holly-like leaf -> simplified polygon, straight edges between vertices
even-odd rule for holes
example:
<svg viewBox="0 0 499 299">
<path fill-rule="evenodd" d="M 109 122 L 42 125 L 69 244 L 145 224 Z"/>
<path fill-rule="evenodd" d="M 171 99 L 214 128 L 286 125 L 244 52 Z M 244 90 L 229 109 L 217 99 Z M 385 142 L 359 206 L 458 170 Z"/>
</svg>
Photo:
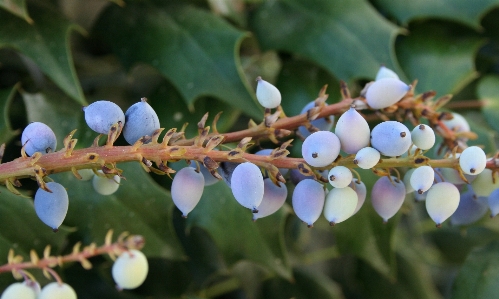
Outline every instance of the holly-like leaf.
<svg viewBox="0 0 499 299">
<path fill-rule="evenodd" d="M 293 0 L 283 1 L 265 1 L 250 18 L 249 23 L 261 45 L 265 50 L 274 49 L 299 55 L 321 66 L 340 79 L 347 81 L 356 78 L 374 77 L 380 65 L 384 64 L 398 72 L 399 70 L 395 58 L 393 44 L 399 29 L 382 17 L 366 0 L 341 0 L 337 1 L 321 0 L 305 1 Z"/>
<path fill-rule="evenodd" d="M 116 234 L 126 231 L 130 233 L 144 236 L 146 244 L 142 251 L 148 256 L 175 259 L 184 259 L 183 251 L 173 229 L 172 215 L 171 214 L 174 207 L 169 192 L 157 185 L 138 163 L 117 164 L 127 179 L 122 179 L 118 191 L 112 195 L 106 196 L 98 194 L 92 187 L 92 181 L 79 181 L 71 172 L 61 173 L 50 177 L 66 187 L 70 199 L 68 213 L 63 225 L 76 227 L 79 235 L 86 240 L 91 241 L 102 237 L 109 229 L 113 229 Z"/>
<path fill-rule="evenodd" d="M 221 182 L 205 188 L 203 195 L 198 205 L 187 217 L 188 227 L 199 227 L 207 231 L 211 236 L 221 252 L 226 263 L 230 266 L 242 260 L 247 259 L 261 265 L 287 279 L 291 278 L 291 271 L 285 257 L 282 238 L 286 213 L 280 212 L 268 219 L 259 219 L 256 224 L 252 220 L 251 211 L 239 205 L 226 185 Z M 266 231 L 264 227 L 273 227 Z M 273 235 L 273 239 L 268 237 Z"/>
<path fill-rule="evenodd" d="M 499 279 L 499 257 L 497 253 L 499 249 L 499 241 L 496 240 L 483 247 L 477 248 L 470 253 L 460 270 L 454 282 L 453 289 L 452 299 L 471 298 L 483 299 L 488 298 L 494 298 L 497 294 L 497 282 Z"/>
<path fill-rule="evenodd" d="M 31 24 L 33 21 L 30 17 L 28 13 L 25 0 L 0 0 L 0 8 L 2 8 L 11 13 L 23 19 L 27 22 Z"/>
<path fill-rule="evenodd" d="M 0 144 L 4 143 L 8 143 L 12 138 L 16 136 L 19 132 L 13 130 L 10 121 L 9 111 L 11 103 L 17 91 L 15 87 L 11 89 L 0 89 L 0 99 L 4 104 L 0 108 L 0 115 L 2 115 L 2 119 L 0 121 Z"/>
<path fill-rule="evenodd" d="M 480 21 L 483 15 L 493 8 L 498 6 L 497 0 L 478 0 L 474 1 L 460 0 L 441 0 L 437 1 L 429 0 L 407 1 L 401 0 L 373 0 L 374 4 L 383 12 L 395 17 L 398 21 L 407 24 L 411 21 L 416 19 L 439 18 L 451 20 L 462 23 L 477 29 L 481 26 Z"/>
<path fill-rule="evenodd" d="M 481 109 L 486 119 L 488 124 L 497 131 L 499 131 L 499 125 L 497 121 L 499 118 L 499 76 L 494 75 L 490 75 L 480 79 L 477 89 L 477 93 L 479 98 L 483 104 Z"/>
<path fill-rule="evenodd" d="M 399 43 L 397 43 L 397 51 L 400 62 L 405 72 L 411 80 L 418 79 L 417 89 L 421 92 L 432 90 L 436 91 L 438 96 L 442 96 L 449 93 L 453 94 L 458 92 L 472 80 L 478 76 L 474 64 L 475 53 L 482 44 L 483 40 L 473 33 L 468 30 L 448 24 L 440 22 L 433 22 L 419 25 L 412 30 L 408 36 L 401 38 Z M 455 30 L 461 30 L 458 38 L 455 33 Z"/>
<path fill-rule="evenodd" d="M 49 8 L 45 6 L 33 5 L 32 14 L 34 24 L 30 25 L 25 21 L 3 10 L 0 10 L 0 47 L 7 47 L 16 49 L 27 57 L 60 88 L 74 100 L 82 105 L 86 104 L 84 96 L 73 65 L 73 60 L 69 43 L 70 34 L 74 30 L 83 31 L 80 27 L 63 18 L 60 12 Z"/>
<path fill-rule="evenodd" d="M 111 6 L 102 13 L 94 28 L 94 33 L 111 46 L 114 52 L 125 66 L 129 68 L 140 62 L 148 64 L 155 68 L 171 82 L 191 108 L 195 100 L 202 96 L 211 96 L 221 100 L 251 116 L 261 118 L 263 109 L 257 105 L 254 93 L 246 82 L 240 65 L 238 52 L 240 44 L 247 34 L 236 29 L 220 18 L 203 10 L 187 5 L 173 5 L 157 6 L 144 2 L 133 2 L 122 8 Z"/>
</svg>

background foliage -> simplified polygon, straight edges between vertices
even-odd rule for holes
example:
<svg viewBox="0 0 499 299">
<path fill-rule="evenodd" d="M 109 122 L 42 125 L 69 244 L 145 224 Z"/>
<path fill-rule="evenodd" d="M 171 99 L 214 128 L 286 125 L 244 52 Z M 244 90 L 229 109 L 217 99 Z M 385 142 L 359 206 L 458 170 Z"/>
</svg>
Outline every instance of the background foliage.
<svg viewBox="0 0 499 299">
<path fill-rule="evenodd" d="M 418 92 L 436 90 L 438 97 L 452 92 L 456 99 L 447 106 L 465 115 L 481 138 L 470 143 L 484 145 L 489 154 L 496 151 L 499 109 L 499 0 L 417 0 L 408 2 L 403 0 L 283 0 L 265 1 L 253 0 L 125 1 L 83 0 L 59 1 L 0 0 L 0 137 L 8 145 L 4 162 L 20 156 L 19 132 L 30 121 L 43 121 L 53 128 L 59 140 L 77 127 L 78 147 L 89 147 L 95 135 L 86 127 L 80 107 L 96 100 L 105 99 L 117 102 L 124 110 L 145 95 L 158 113 L 163 128 L 180 127 L 186 122 L 195 124 L 205 112 L 224 112 L 218 125 L 221 132 L 244 128 L 250 118 L 260 122 L 263 110 L 258 106 L 254 95 L 255 77 L 259 75 L 276 84 L 283 94 L 283 107 L 288 115 L 298 114 L 305 104 L 314 99 L 322 85 L 329 84 L 329 104 L 339 100 L 339 80 L 346 80 L 355 95 L 374 76 L 382 63 L 396 71 L 408 82 L 418 78 Z M 60 253 L 68 252 L 76 241 L 101 243 L 108 228 L 144 235 L 146 239 L 144 250 L 150 261 L 151 271 L 144 285 L 133 291 L 117 292 L 110 276 L 111 260 L 95 257 L 92 271 L 83 270 L 80 265 L 69 265 L 60 271 L 66 281 L 75 288 L 80 298 L 488 298 L 495 297 L 499 276 L 498 268 L 499 224 L 497 219 L 485 219 L 466 227 L 455 227 L 447 224 L 437 231 L 421 205 L 408 198 L 400 212 L 385 225 L 368 203 L 351 219 L 333 228 L 322 218 L 313 229 L 308 229 L 295 217 L 288 203 L 278 213 L 253 223 L 249 212 L 234 201 L 230 191 L 223 182 L 206 189 L 200 203 L 187 219 L 182 219 L 172 203 L 169 192 L 170 178 L 146 175 L 137 164 L 120 164 L 127 179 L 114 196 L 101 196 L 94 192 L 89 182 L 81 182 L 68 173 L 50 176 L 68 188 L 70 203 L 68 215 L 60 232 L 54 234 L 37 219 L 30 199 L 12 195 L 2 187 L 0 195 L 0 262 L 5 263 L 9 247 L 26 256 L 31 248 L 40 252 L 47 243 Z M 25 194 L 32 195 L 37 183 L 24 179 Z M 13 281 L 8 273 L 0 276 L 0 290 Z M 373 183 L 373 175 L 362 171 L 362 177 L 368 185 Z M 187 137 L 195 134 L 197 128 L 191 124 L 186 131 Z M 300 145 L 297 141 L 293 151 L 299 152 Z M 45 280 L 35 271 L 43 285 Z"/>
</svg>

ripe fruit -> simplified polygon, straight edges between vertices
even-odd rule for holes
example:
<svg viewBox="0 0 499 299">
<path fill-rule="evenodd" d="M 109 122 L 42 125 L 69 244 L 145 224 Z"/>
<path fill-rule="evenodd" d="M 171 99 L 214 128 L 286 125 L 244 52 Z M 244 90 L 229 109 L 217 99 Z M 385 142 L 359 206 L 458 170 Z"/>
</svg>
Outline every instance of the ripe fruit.
<svg viewBox="0 0 499 299">
<path fill-rule="evenodd" d="M 18 282 L 10 285 L 5 289 L 0 298 L 1 299 L 36 299 L 37 295 L 34 289 L 26 284 L 25 282 L 21 283 L 22 282 Z"/>
<path fill-rule="evenodd" d="M 443 120 L 443 123 L 451 130 L 458 133 L 463 132 L 469 132 L 470 128 L 469 124 L 465 118 L 461 115 L 453 112 L 452 114 L 453 118 L 449 120 Z"/>
<path fill-rule="evenodd" d="M 81 180 L 86 181 L 87 181 L 93 178 L 94 177 L 94 173 L 92 169 L 81 169 L 77 171 L 80 176 L 81 176 Z"/>
<path fill-rule="evenodd" d="M 426 208 L 429 215 L 439 228 L 442 223 L 454 213 L 458 207 L 460 199 L 460 195 L 459 191 L 456 186 L 450 183 L 446 182 L 441 182 L 434 185 L 428 190 L 426 198 Z"/>
<path fill-rule="evenodd" d="M 322 118 L 318 118 L 309 122 L 320 131 L 330 131 L 333 125 L 334 121 L 334 115 L 332 115 Z M 311 134 L 305 126 L 300 126 L 298 130 L 301 135 L 305 138 L 309 136 Z M 301 110 L 300 114 L 306 113 L 309 110 L 314 107 L 315 107 L 315 101 L 311 101 Z M 326 107 L 329 104 L 325 103 Z"/>
<path fill-rule="evenodd" d="M 304 179 L 297 184 L 293 192 L 292 199 L 292 203 L 293 209 L 298 217 L 310 227 L 313 227 L 313 223 L 319 218 L 324 206 L 325 196 L 325 192 L 323 188 L 323 185 L 316 181 L 311 179 Z"/>
<path fill-rule="evenodd" d="M 406 192 L 407 194 L 415 191 L 410 182 L 411 178 L 412 175 L 416 168 L 410 168 L 405 174 L 403 180 L 406 190 Z"/>
<path fill-rule="evenodd" d="M 499 188 L 499 178 L 497 174 L 492 172 L 492 170 L 488 169 L 484 169 L 481 173 L 476 176 L 476 179 L 471 182 L 472 187 L 478 197 L 488 197 L 495 189 Z M 494 174 L 495 180 L 492 179 Z"/>
<path fill-rule="evenodd" d="M 435 143 L 435 136 L 434 132 L 432 128 L 424 124 L 420 124 L 413 129 L 411 133 L 412 143 L 413 141 L 414 145 L 420 149 L 425 150 L 432 148 Z"/>
<path fill-rule="evenodd" d="M 267 156 L 271 154 L 273 150 L 271 149 L 263 149 L 261 150 L 260 150 L 255 153 L 256 155 L 260 155 Z M 290 169 L 284 168 L 279 168 L 279 171 L 283 176 L 287 174 L 289 170 Z"/>
<path fill-rule="evenodd" d="M 485 169 L 487 160 L 485 153 L 482 149 L 476 146 L 472 146 L 467 148 L 463 151 L 459 157 L 459 162 L 460 166 L 464 173 L 471 175 L 477 175 L 481 173 Z"/>
<path fill-rule="evenodd" d="M 364 203 L 366 198 L 367 190 L 365 184 L 357 179 L 353 179 L 349 186 L 350 187 L 355 191 L 358 197 L 358 200 L 357 205 L 353 214 L 356 214 L 360 209 Z"/>
<path fill-rule="evenodd" d="M 236 200 L 243 206 L 250 209 L 254 212 L 258 212 L 257 208 L 261 203 L 264 192 L 264 186 L 263 177 L 259 167 L 254 164 L 249 162 L 245 162 L 238 165 L 233 171 L 231 179 L 231 186 L 232 192 Z"/>
<path fill-rule="evenodd" d="M 72 287 L 65 283 L 60 284 L 57 282 L 52 282 L 43 287 L 40 293 L 37 298 L 38 299 L 77 299 L 77 295 Z"/>
<path fill-rule="evenodd" d="M 275 185 L 269 177 L 264 180 L 264 193 L 261 204 L 257 208 L 258 212 L 253 213 L 253 219 L 255 222 L 258 218 L 262 218 L 270 215 L 274 213 L 282 207 L 286 199 L 287 195 L 287 189 L 286 185 L 281 182 L 278 182 L 279 186 Z"/>
<path fill-rule="evenodd" d="M 411 134 L 406 126 L 399 122 L 395 121 L 384 121 L 374 127 L 371 133 L 371 145 L 376 149 L 382 154 L 386 156 L 394 157 L 399 156 L 405 153 L 410 147 L 412 142 L 411 138 Z"/>
<path fill-rule="evenodd" d="M 121 179 L 118 175 L 114 175 L 113 178 L 111 178 L 103 177 L 98 175 L 94 175 L 92 182 L 93 187 L 96 192 L 102 195 L 110 195 L 114 193 L 118 190 Z M 98 172 L 102 174 L 104 173 L 100 170 Z"/>
<path fill-rule="evenodd" d="M 420 194 L 421 194 L 426 191 L 433 185 L 434 177 L 434 171 L 432 167 L 428 166 L 420 166 L 414 170 L 410 178 L 410 183 L 413 189 L 419 193 Z"/>
<path fill-rule="evenodd" d="M 125 116 L 121 108 L 113 102 L 101 100 L 102 101 L 97 101 L 83 108 L 85 116 L 85 120 L 88 126 L 94 131 L 98 133 L 104 134 L 108 134 L 109 130 L 113 124 L 120 122 L 124 125 L 125 123 Z"/>
<path fill-rule="evenodd" d="M 200 200 L 202 196 L 205 184 L 204 181 L 204 177 L 202 173 L 198 172 L 192 167 L 185 167 L 176 173 L 173 179 L 171 189 L 171 193 L 172 199 L 177 208 L 182 212 L 182 217 L 187 217 L 187 214 L 193 210 Z"/>
<path fill-rule="evenodd" d="M 367 122 L 361 114 L 352 106 L 350 109 L 341 115 L 336 124 L 335 133 L 339 139 L 341 144 L 341 149 L 345 152 L 349 154 L 357 153 L 360 149 L 365 147 L 369 145 L 370 139 L 370 130 L 369 126 Z"/>
<path fill-rule="evenodd" d="M 496 190 L 492 191 L 488 197 L 488 205 L 491 211 L 491 217 L 495 217 L 499 212 L 499 189 L 494 189 Z"/>
<path fill-rule="evenodd" d="M 483 217 L 487 213 L 488 209 L 487 198 L 485 197 L 476 197 L 476 196 L 470 187 L 469 190 L 461 195 L 458 207 L 454 213 L 450 216 L 450 221 L 452 225 L 468 225 L 473 223 L 477 221 Z"/>
<path fill-rule="evenodd" d="M 396 103 L 410 90 L 410 86 L 406 84 L 400 80 L 395 78 L 382 78 L 375 81 L 371 84 L 367 90 L 366 94 L 366 98 L 367 102 L 371 108 L 376 109 L 381 109 L 386 108 Z"/>
<path fill-rule="evenodd" d="M 343 188 L 347 186 L 351 183 L 353 177 L 350 169 L 344 166 L 335 166 L 329 171 L 328 176 L 329 183 L 334 187 L 337 188 Z"/>
<path fill-rule="evenodd" d="M 218 182 L 219 180 L 211 174 L 209 170 L 201 163 L 200 164 L 200 171 L 204 178 L 204 186 L 209 186 L 214 184 Z M 197 169 L 197 165 L 195 161 L 191 161 L 189 165 L 189 167 L 196 169 Z"/>
<path fill-rule="evenodd" d="M 23 130 L 21 138 L 21 142 L 27 155 L 32 156 L 35 152 L 39 152 L 44 154 L 56 151 L 57 142 L 56 137 L 52 129 L 45 124 L 40 122 L 32 122 Z"/>
<path fill-rule="evenodd" d="M 403 182 L 392 176 L 390 180 L 387 176 L 383 176 L 376 181 L 372 188 L 371 195 L 372 204 L 376 212 L 383 218 L 384 222 L 386 222 L 395 215 L 402 205 L 404 201 L 406 193 L 405 186 Z"/>
<path fill-rule="evenodd" d="M 112 275 L 114 280 L 116 284 L 119 289 L 134 289 L 140 286 L 145 280 L 147 276 L 149 268 L 147 259 L 141 251 L 133 249 L 123 252 L 116 260 L 113 265 L 112 270 Z"/>
<path fill-rule="evenodd" d="M 144 136 L 151 136 L 154 132 L 156 130 L 160 128 L 159 120 L 157 115 L 153 108 L 148 104 L 146 98 L 142 98 L 140 102 L 136 103 L 130 107 L 128 109 L 125 114 L 125 123 L 123 129 L 123 135 L 126 141 L 130 144 L 134 144 L 138 140 Z"/>
<path fill-rule="evenodd" d="M 355 164 L 361 168 L 364 169 L 369 169 L 373 167 L 378 163 L 380 159 L 380 155 L 379 151 L 371 147 L 364 147 L 358 151 L 353 162 Z"/>
<path fill-rule="evenodd" d="M 338 138 L 334 133 L 327 131 L 320 131 L 312 134 L 305 139 L 302 146 L 302 155 L 306 162 L 310 165 L 316 167 L 324 167 L 330 164 L 338 157 L 340 150 L 340 142 Z"/>
<path fill-rule="evenodd" d="M 34 205 L 35 211 L 40 220 L 50 227 L 56 232 L 66 216 L 69 204 L 67 191 L 61 184 L 54 182 L 49 182 L 45 184 L 52 193 L 46 191 L 40 188 L 36 192 L 34 200 Z"/>
<path fill-rule="evenodd" d="M 377 81 L 384 78 L 392 78 L 399 79 L 399 76 L 392 70 L 384 66 L 381 66 L 378 71 L 376 75 L 375 80 Z"/>
<path fill-rule="evenodd" d="M 332 226 L 345 220 L 352 216 L 354 213 L 358 203 L 358 195 L 353 189 L 349 187 L 343 188 L 334 188 L 327 194 L 325 203 L 324 208 L 324 216 Z"/>
<path fill-rule="evenodd" d="M 258 101 L 263 107 L 268 108 L 275 108 L 280 105 L 281 101 L 281 95 L 279 91 L 275 86 L 264 80 L 260 77 L 257 77 L 257 81 L 256 96 Z"/>
</svg>

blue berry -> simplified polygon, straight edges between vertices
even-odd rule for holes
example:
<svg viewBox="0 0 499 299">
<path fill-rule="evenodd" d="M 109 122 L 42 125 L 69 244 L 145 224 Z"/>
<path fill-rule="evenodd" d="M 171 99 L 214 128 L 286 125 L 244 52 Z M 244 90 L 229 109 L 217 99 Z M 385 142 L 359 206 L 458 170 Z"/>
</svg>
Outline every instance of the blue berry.
<svg viewBox="0 0 499 299">
<path fill-rule="evenodd" d="M 154 133 L 154 131 L 160 128 L 159 118 L 154 110 L 147 102 L 147 98 L 142 98 L 141 101 L 133 105 L 126 111 L 125 116 L 125 124 L 123 128 L 123 135 L 125 139 L 129 144 L 133 144 L 142 137 L 147 135 L 150 136 Z"/>
<path fill-rule="evenodd" d="M 121 108 L 113 102 L 107 101 L 101 100 L 103 101 L 97 101 L 84 108 L 83 109 L 85 116 L 85 120 L 88 126 L 94 131 L 98 133 L 104 134 L 108 134 L 109 130 L 114 123 L 121 122 L 124 126 L 125 120 L 125 116 Z"/>
<path fill-rule="evenodd" d="M 40 122 L 32 122 L 24 129 L 21 137 L 21 141 L 24 147 L 24 149 L 27 155 L 32 156 L 35 152 L 39 152 L 43 154 L 49 153 L 55 151 L 57 144 L 56 137 L 52 129 L 45 124 Z"/>
</svg>

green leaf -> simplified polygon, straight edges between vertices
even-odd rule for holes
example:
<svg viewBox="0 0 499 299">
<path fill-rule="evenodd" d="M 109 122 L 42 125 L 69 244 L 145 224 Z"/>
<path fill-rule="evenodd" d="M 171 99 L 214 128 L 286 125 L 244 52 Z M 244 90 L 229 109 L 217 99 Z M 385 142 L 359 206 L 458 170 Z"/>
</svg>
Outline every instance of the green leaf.
<svg viewBox="0 0 499 299">
<path fill-rule="evenodd" d="M 1 196 L 0 213 L 1 225 L 2 229 L 0 233 L 0 260 L 5 264 L 8 251 L 11 247 L 19 254 L 28 257 L 31 249 L 35 250 L 41 256 L 46 245 L 51 245 L 55 253 L 59 252 L 63 246 L 68 234 L 66 230 L 62 229 L 58 233 L 54 233 L 51 228 L 42 223 L 37 216 L 34 209 L 33 202 L 30 198 L 27 198 L 13 194 L 4 187 L 0 187 Z"/>
<path fill-rule="evenodd" d="M 0 144 L 4 143 L 8 143 L 14 137 L 20 133 L 12 129 L 9 113 L 11 103 L 14 98 L 17 91 L 16 86 L 11 89 L 0 89 L 0 101 L 4 103 L 0 108 L 0 115 L 4 116 L 0 121 Z"/>
<path fill-rule="evenodd" d="M 322 298 L 339 299 L 344 298 L 341 288 L 337 283 L 319 271 L 314 271 L 297 268 L 293 270 L 293 274 L 294 280 L 291 282 L 278 278 L 266 281 L 264 283 L 262 294 L 259 298 L 273 298 L 278 299 L 283 298 L 296 298 L 300 299 L 309 298 Z"/>
<path fill-rule="evenodd" d="M 499 250 L 499 241 L 496 240 L 483 247 L 473 250 L 467 258 L 460 270 L 454 282 L 453 289 L 452 299 L 471 298 L 475 298 L 479 299 L 486 298 L 493 298 L 497 296 L 497 282 L 499 279 L 499 257 L 497 253 Z"/>
<path fill-rule="evenodd" d="M 477 94 L 483 105 L 481 109 L 484 116 L 489 126 L 499 132 L 499 124 L 497 121 L 499 118 L 499 76 L 494 75 L 490 75 L 484 77 L 479 80 L 477 90 Z"/>
<path fill-rule="evenodd" d="M 174 5 L 156 6 L 143 2 L 131 2 L 124 9 L 112 5 L 101 15 L 94 28 L 94 33 L 111 46 L 114 52 L 128 69 L 137 63 L 142 62 L 153 66 L 171 82 L 191 108 L 196 99 L 202 96 L 211 96 L 219 99 L 253 117 L 262 118 L 262 109 L 257 104 L 254 93 L 246 82 L 240 65 L 238 52 L 240 44 L 247 34 L 236 29 L 220 18 L 200 9 L 185 5 Z"/>
<path fill-rule="evenodd" d="M 124 163 L 117 166 L 123 170 L 123 175 L 127 178 L 121 180 L 121 185 L 117 192 L 108 196 L 101 195 L 94 191 L 91 181 L 80 181 L 70 172 L 53 175 L 50 177 L 67 188 L 70 200 L 69 209 L 64 225 L 77 227 L 79 235 L 88 242 L 103 238 L 109 229 L 113 229 L 116 235 L 126 231 L 132 234 L 142 235 L 145 239 L 146 245 L 142 251 L 149 257 L 160 257 L 172 259 L 184 259 L 183 251 L 173 229 L 172 212 L 174 206 L 169 193 L 155 183 L 151 177 L 144 171 L 138 163 Z"/>
<path fill-rule="evenodd" d="M 399 29 L 380 16 L 378 12 L 365 0 L 341 0 L 337 1 L 321 0 L 306 1 L 292 0 L 284 1 L 265 1 L 250 18 L 249 23 L 264 50 L 274 49 L 300 55 L 322 67 L 338 78 L 347 81 L 357 78 L 374 77 L 381 63 L 399 72 L 394 52 L 393 44 Z"/>
<path fill-rule="evenodd" d="M 25 0 L 0 0 L 0 8 L 2 8 L 11 13 L 23 19 L 30 24 L 34 23 L 33 22 L 28 13 Z"/>
<path fill-rule="evenodd" d="M 82 105 L 87 104 L 74 68 L 69 42 L 71 31 L 76 30 L 83 31 L 80 27 L 63 18 L 58 11 L 55 11 L 44 6 L 34 6 L 32 10 L 33 26 L 7 12 L 0 10 L 0 48 L 5 47 L 13 48 L 20 52 L 33 61 L 53 82 L 73 99 Z"/>
<path fill-rule="evenodd" d="M 437 22 L 421 24 L 413 29 L 408 36 L 401 38 L 397 45 L 397 49 L 398 57 L 403 68 L 408 77 L 412 80 L 418 79 L 417 89 L 421 92 L 432 90 L 436 91 L 438 96 L 442 96 L 446 94 L 459 92 L 462 88 L 479 75 L 475 69 L 474 61 L 476 52 L 483 42 L 477 35 L 466 30 L 461 27 L 457 27 L 447 23 Z M 455 35 L 458 30 L 460 35 Z"/>
<path fill-rule="evenodd" d="M 194 210 L 187 217 L 187 228 L 199 227 L 207 231 L 214 240 L 228 265 L 233 265 L 242 259 L 247 259 L 263 266 L 287 279 L 291 278 L 291 272 L 287 262 L 283 246 L 283 236 L 284 224 L 287 214 L 282 211 L 268 219 L 259 219 L 256 224 L 252 220 L 251 211 L 243 207 L 234 199 L 229 187 L 220 182 L 214 185 L 205 188 L 202 198 Z"/>
<path fill-rule="evenodd" d="M 498 5 L 497 0 L 478 0 L 474 1 L 460 0 L 437 0 L 439 1 L 429 0 L 407 1 L 401 0 L 373 0 L 374 4 L 382 11 L 393 16 L 399 21 L 406 25 L 411 21 L 416 19 L 439 18 L 451 20 L 459 22 L 477 29 L 481 28 L 480 19 L 490 10 Z"/>
</svg>

